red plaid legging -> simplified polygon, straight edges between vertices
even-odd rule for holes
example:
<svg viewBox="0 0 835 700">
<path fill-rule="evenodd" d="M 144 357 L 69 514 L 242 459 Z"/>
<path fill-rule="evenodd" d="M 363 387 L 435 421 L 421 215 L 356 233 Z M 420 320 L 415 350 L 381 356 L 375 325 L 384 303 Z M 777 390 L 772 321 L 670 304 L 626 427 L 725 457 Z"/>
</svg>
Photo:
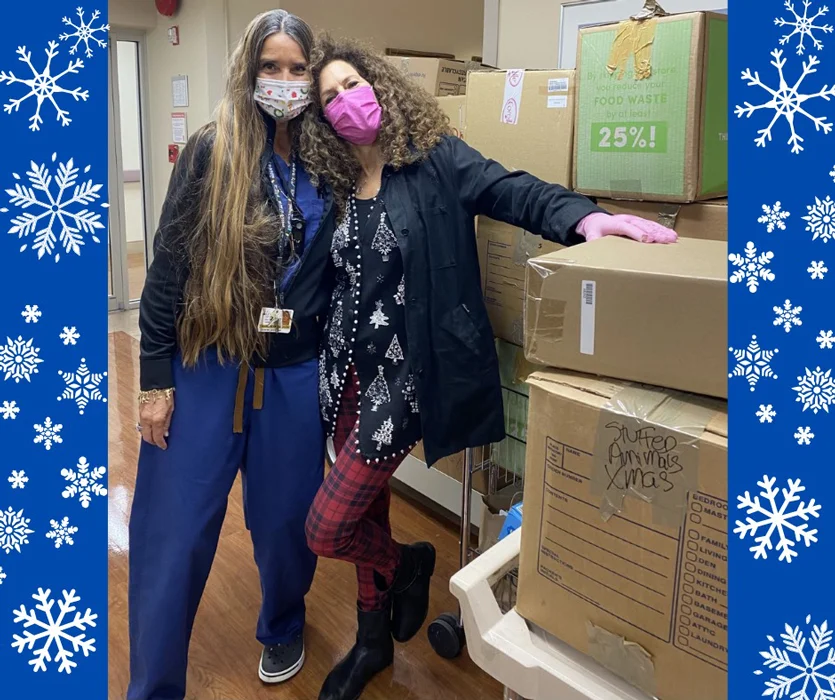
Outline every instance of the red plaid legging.
<svg viewBox="0 0 835 700">
<path fill-rule="evenodd" d="M 378 589 L 374 576 L 375 570 L 390 585 L 400 558 L 400 546 L 392 539 L 389 519 L 390 495 L 389 479 L 406 457 L 402 456 L 368 464 L 360 454 L 359 441 L 360 387 L 354 366 L 349 370 L 336 420 L 334 447 L 338 457 L 316 496 L 306 520 L 306 533 L 309 546 L 319 556 L 344 560 L 356 564 L 358 584 L 358 607 L 364 611 L 380 610 L 386 604 L 386 594 Z"/>
</svg>

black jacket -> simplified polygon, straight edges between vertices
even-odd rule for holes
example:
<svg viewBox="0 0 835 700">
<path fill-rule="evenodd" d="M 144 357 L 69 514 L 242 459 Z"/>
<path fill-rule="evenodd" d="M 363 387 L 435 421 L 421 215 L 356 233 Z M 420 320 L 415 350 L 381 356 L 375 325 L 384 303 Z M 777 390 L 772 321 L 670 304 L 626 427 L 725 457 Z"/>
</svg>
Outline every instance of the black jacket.
<svg viewBox="0 0 835 700">
<path fill-rule="evenodd" d="M 200 131 L 191 139 L 179 158 L 172 174 L 154 242 L 154 257 L 149 269 L 141 299 L 139 325 L 141 333 L 140 356 L 140 386 L 142 390 L 173 387 L 172 362 L 178 351 L 176 324 L 182 305 L 184 288 L 189 272 L 186 249 L 192 226 L 198 214 L 201 180 L 209 164 L 214 131 L 210 128 Z M 288 334 L 271 334 L 268 358 L 250 358 L 252 366 L 281 367 L 316 358 L 333 285 L 331 269 L 328 264 L 335 214 L 330 193 L 323 191 L 325 206 L 319 229 L 303 253 L 301 263 L 285 292 L 285 306 L 294 310 L 294 330 Z M 272 157 L 275 122 L 265 118 L 269 136 L 261 159 L 261 182 L 264 198 L 279 207 L 267 170 Z"/>
<path fill-rule="evenodd" d="M 425 161 L 386 174 L 386 206 L 403 257 L 407 295 L 406 314 L 408 352 L 416 377 L 425 453 L 428 465 L 463 449 L 500 441 L 505 436 L 502 395 L 494 341 L 482 293 L 474 221 L 479 214 L 522 228 L 568 246 L 584 241 L 574 230 L 579 221 L 589 214 L 603 211 L 587 198 L 523 172 L 509 172 L 497 162 L 487 159 L 456 137 L 445 137 Z"/>
</svg>

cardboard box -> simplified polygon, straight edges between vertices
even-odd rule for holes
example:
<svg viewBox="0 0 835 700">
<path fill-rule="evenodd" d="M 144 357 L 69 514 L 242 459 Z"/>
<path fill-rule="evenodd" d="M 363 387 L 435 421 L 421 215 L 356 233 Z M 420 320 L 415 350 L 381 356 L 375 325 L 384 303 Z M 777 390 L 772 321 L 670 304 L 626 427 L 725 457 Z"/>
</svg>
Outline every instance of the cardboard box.
<svg viewBox="0 0 835 700">
<path fill-rule="evenodd" d="M 524 341 L 523 311 L 524 307 L 526 266 L 529 259 L 560 250 L 564 247 L 512 226 L 484 217 L 478 217 L 477 240 L 485 303 L 494 334 L 498 338 L 522 346 Z"/>
<path fill-rule="evenodd" d="M 529 432 L 517 612 L 655 697 L 665 700 L 727 700 L 727 690 L 727 517 L 727 403 L 648 389 L 566 373 L 542 372 L 531 377 Z"/>
<path fill-rule="evenodd" d="M 578 78 L 575 188 L 583 193 L 604 197 L 654 201 L 686 202 L 727 196 L 728 175 L 728 64 L 727 15 L 698 12 L 580 29 L 577 64 Z"/>
<path fill-rule="evenodd" d="M 496 160 L 510 170 L 524 170 L 546 181 L 570 187 L 574 118 L 575 72 L 570 70 L 506 71 L 471 72 L 468 76 L 467 101 L 467 142 L 486 157 Z"/>
<path fill-rule="evenodd" d="M 606 200 L 597 200 L 600 206 L 613 214 L 629 214 L 649 219 L 674 229 L 681 237 L 728 242 L 728 199 L 717 200 L 687 204 L 637 202 Z"/>
<path fill-rule="evenodd" d="M 525 354 L 530 361 L 543 365 L 723 398 L 727 398 L 727 243 L 682 238 L 676 245 L 647 245 L 616 237 L 609 237 L 530 260 L 527 270 L 525 317 Z"/>
<path fill-rule="evenodd" d="M 524 476 L 526 457 L 528 406 L 528 393 L 527 378 L 539 368 L 528 362 L 521 347 L 496 339 L 496 345 L 502 390 L 506 437 L 503 441 L 491 446 L 490 456 L 491 462 L 505 472 L 519 477 Z"/>
<path fill-rule="evenodd" d="M 466 93 L 467 81 L 467 73 L 465 64 L 461 61 L 438 58 L 394 56 L 386 56 L 386 60 L 399 68 L 431 95 L 439 96 L 452 95 L 462 95 Z"/>
<path fill-rule="evenodd" d="M 445 458 L 443 458 L 431 467 L 463 484 L 464 453 L 462 452 Z M 472 484 L 472 488 L 476 491 L 482 494 L 487 494 L 489 483 L 488 474 L 483 471 L 473 472 Z M 424 462 L 426 461 L 422 441 L 412 450 L 412 455 L 418 459 Z"/>
<path fill-rule="evenodd" d="M 444 112 L 448 115 L 454 135 L 465 140 L 466 122 L 466 96 L 463 95 L 459 96 L 446 96 L 438 97 L 437 100 Z"/>
</svg>

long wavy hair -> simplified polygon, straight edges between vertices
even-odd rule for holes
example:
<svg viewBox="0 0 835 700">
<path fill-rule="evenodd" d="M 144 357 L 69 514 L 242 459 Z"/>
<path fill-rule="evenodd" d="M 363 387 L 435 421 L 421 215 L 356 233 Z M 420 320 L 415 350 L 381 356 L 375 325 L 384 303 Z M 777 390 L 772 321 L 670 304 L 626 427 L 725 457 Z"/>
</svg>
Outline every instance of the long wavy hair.
<svg viewBox="0 0 835 700">
<path fill-rule="evenodd" d="M 332 188 L 339 216 L 343 216 L 344 204 L 362 171 L 348 143 L 338 137 L 324 116 L 319 91 L 319 80 L 323 69 L 334 61 L 341 60 L 351 65 L 373 88 L 382 110 L 381 127 L 377 141 L 387 164 L 397 169 L 424 159 L 446 134 L 451 133 L 449 119 L 432 96 L 420 88 L 399 69 L 373 50 L 354 40 L 338 39 L 325 34 L 317 37 L 311 64 L 312 87 L 311 92 L 312 104 L 301 119 L 300 153 L 308 173 L 316 184 L 327 184 Z"/>
<path fill-rule="evenodd" d="M 256 330 L 260 308 L 273 304 L 273 283 L 279 273 L 275 259 L 275 245 L 280 229 L 278 217 L 264 198 L 260 169 L 267 136 L 265 117 L 253 97 L 264 42 L 273 34 L 284 33 L 296 41 L 309 62 L 313 43 L 313 32 L 305 22 L 284 10 L 272 10 L 257 16 L 249 25 L 230 58 L 225 92 L 216 110 L 215 119 L 198 137 L 212 140 L 210 162 L 196 193 L 198 211 L 187 241 L 189 276 L 185 286 L 184 307 L 178 322 L 179 343 L 185 366 L 193 366 L 206 348 L 217 347 L 221 363 L 228 357 L 247 362 L 255 355 L 265 356 L 268 346 L 266 335 Z M 291 136 L 298 145 L 299 119 L 290 123 Z"/>
</svg>

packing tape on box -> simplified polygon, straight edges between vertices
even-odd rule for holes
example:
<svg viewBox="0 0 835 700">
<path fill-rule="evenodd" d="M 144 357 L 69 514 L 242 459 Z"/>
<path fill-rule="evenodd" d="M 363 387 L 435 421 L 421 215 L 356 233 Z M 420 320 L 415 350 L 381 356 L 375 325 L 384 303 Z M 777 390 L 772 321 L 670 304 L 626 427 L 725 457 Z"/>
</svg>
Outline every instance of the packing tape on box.
<svg viewBox="0 0 835 700">
<path fill-rule="evenodd" d="M 634 63 L 634 80 L 648 80 L 652 75 L 652 51 L 655 37 L 657 20 L 653 17 L 642 20 L 627 20 L 617 25 L 615 36 L 607 63 L 607 69 L 610 75 L 616 75 L 616 80 L 622 80 L 625 76 L 630 63 L 630 58 Z"/>
<path fill-rule="evenodd" d="M 525 355 L 529 360 L 537 361 L 537 344 L 540 340 L 548 343 L 561 342 L 565 329 L 567 302 L 563 300 L 542 297 L 541 290 L 545 280 L 559 272 L 563 266 L 549 260 L 547 267 L 534 259 L 528 262 L 527 280 L 523 308 L 523 327 L 526 331 L 523 339 Z M 570 260 L 565 263 L 571 265 Z"/>
<path fill-rule="evenodd" d="M 708 424 L 715 414 L 715 409 L 685 401 L 668 392 L 634 384 L 618 392 L 602 406 L 596 438 L 591 479 L 592 492 L 601 498 L 601 516 L 605 522 L 623 509 L 624 499 L 629 496 L 651 505 L 653 523 L 678 528 L 685 520 L 688 493 L 699 489 L 699 444 Z"/>
<path fill-rule="evenodd" d="M 645 692 L 651 697 L 655 697 L 656 693 L 655 671 L 652 658 L 648 651 L 638 644 L 625 639 L 587 621 L 589 655 L 606 668 L 628 681 Z"/>
<path fill-rule="evenodd" d="M 675 229 L 677 224 L 678 217 L 681 211 L 681 205 L 661 205 L 656 218 L 657 223 L 671 229 Z"/>
<path fill-rule="evenodd" d="M 539 256 L 541 250 L 542 238 L 524 230 L 521 230 L 521 234 L 517 237 L 516 244 L 513 249 L 513 263 L 521 267 L 525 266 L 530 258 Z"/>
</svg>

